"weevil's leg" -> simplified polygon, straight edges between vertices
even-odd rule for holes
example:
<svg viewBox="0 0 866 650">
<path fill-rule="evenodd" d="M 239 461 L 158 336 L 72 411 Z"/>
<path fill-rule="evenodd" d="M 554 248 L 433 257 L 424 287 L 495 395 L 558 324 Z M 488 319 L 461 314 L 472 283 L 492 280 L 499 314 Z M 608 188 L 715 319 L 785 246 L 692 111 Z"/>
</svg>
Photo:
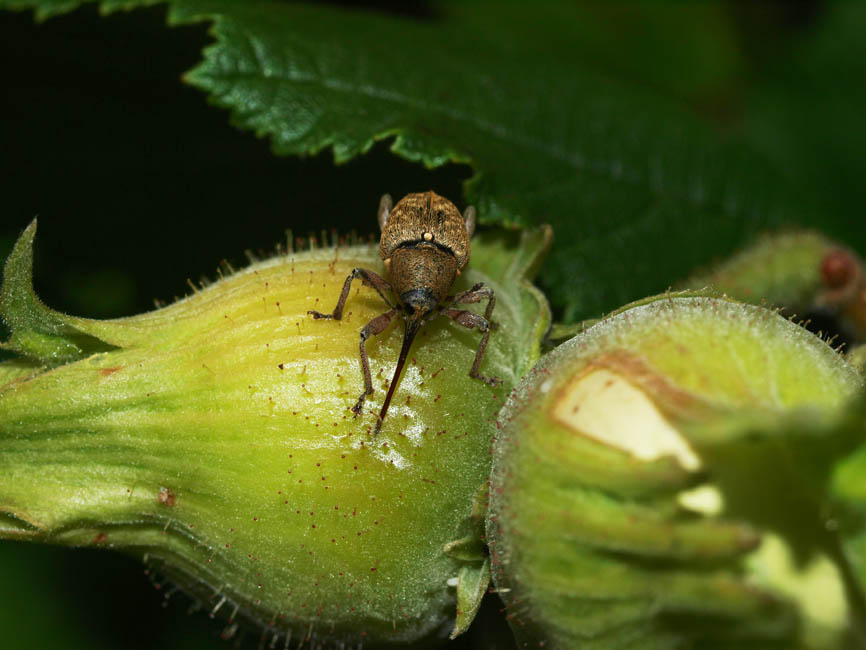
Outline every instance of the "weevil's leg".
<svg viewBox="0 0 866 650">
<path fill-rule="evenodd" d="M 390 308 L 394 309 L 395 305 L 385 296 L 385 292 L 392 291 L 390 285 L 379 275 L 371 271 L 360 268 L 354 268 L 345 281 L 339 298 L 336 306 L 333 312 L 329 314 L 322 313 L 314 310 L 309 310 L 307 313 L 311 315 L 316 319 L 328 319 L 341 320 L 344 306 L 349 294 L 351 282 L 357 277 L 361 277 L 363 284 L 374 288 L 382 299 Z"/>
<path fill-rule="evenodd" d="M 383 278 L 374 272 L 364 269 L 355 269 L 353 272 L 357 271 L 361 278 L 364 285 L 371 287 L 376 290 L 381 299 L 392 309 L 397 309 L 396 305 L 385 296 L 387 292 L 393 292 L 391 285 Z"/>
<path fill-rule="evenodd" d="M 485 297 L 489 298 L 484 317 L 469 311 L 448 308 L 441 311 L 442 313 L 464 327 L 477 329 L 483 333 L 472 367 L 469 373 L 471 377 L 479 379 L 494 387 L 501 383 L 499 379 L 492 377 L 487 377 L 480 374 L 479 370 L 491 331 L 497 327 L 490 319 L 495 305 L 495 296 L 492 290 L 488 288 L 481 288 L 477 289 L 473 289 L 458 295 L 463 297 L 459 302 L 477 302 Z"/>
<path fill-rule="evenodd" d="M 361 368 L 364 380 L 364 390 L 359 397 L 357 403 L 351 408 L 355 418 L 359 415 L 363 406 L 366 396 L 373 393 L 373 388 L 368 357 L 366 350 L 366 341 L 370 336 L 374 336 L 379 334 L 387 328 L 397 312 L 396 308 L 391 310 L 376 317 L 366 324 L 360 333 L 360 354 Z"/>
<path fill-rule="evenodd" d="M 484 286 L 484 283 L 478 283 L 469 289 L 452 296 L 447 296 L 443 301 L 444 306 L 440 311 L 457 304 L 474 303 L 478 302 L 487 297 L 492 297 L 494 294 L 493 290 Z"/>
<path fill-rule="evenodd" d="M 475 356 L 475 360 L 468 375 L 483 381 L 495 387 L 500 381 L 494 377 L 486 377 L 477 372 L 480 367 L 491 331 L 496 329 L 497 325 L 490 318 L 496 305 L 496 297 L 490 287 L 485 287 L 483 282 L 479 282 L 470 289 L 462 291 L 455 296 L 446 298 L 445 307 L 441 307 L 439 311 L 465 327 L 474 327 L 484 333 Z M 469 311 L 458 309 L 451 309 L 452 306 L 462 304 L 480 302 L 487 297 L 487 307 L 484 311 L 484 317 Z"/>
<path fill-rule="evenodd" d="M 386 224 L 393 204 L 392 197 L 386 193 L 381 196 L 378 211 L 378 222 L 380 226 L 380 230 L 384 230 Z"/>
<path fill-rule="evenodd" d="M 469 237 L 471 238 L 474 232 L 476 224 L 476 210 L 474 206 L 467 206 L 463 213 L 464 221 L 467 232 Z"/>
</svg>

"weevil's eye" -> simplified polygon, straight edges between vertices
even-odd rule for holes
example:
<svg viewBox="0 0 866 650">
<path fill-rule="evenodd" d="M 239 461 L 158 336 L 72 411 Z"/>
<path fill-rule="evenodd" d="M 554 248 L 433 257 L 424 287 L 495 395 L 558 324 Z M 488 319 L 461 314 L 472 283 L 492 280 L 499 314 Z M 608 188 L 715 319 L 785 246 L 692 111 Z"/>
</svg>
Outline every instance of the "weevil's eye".
<svg viewBox="0 0 866 650">
<path fill-rule="evenodd" d="M 430 232 L 426 232 L 424 233 L 423 234 L 423 239 L 428 242 L 433 240 L 433 234 Z"/>
</svg>

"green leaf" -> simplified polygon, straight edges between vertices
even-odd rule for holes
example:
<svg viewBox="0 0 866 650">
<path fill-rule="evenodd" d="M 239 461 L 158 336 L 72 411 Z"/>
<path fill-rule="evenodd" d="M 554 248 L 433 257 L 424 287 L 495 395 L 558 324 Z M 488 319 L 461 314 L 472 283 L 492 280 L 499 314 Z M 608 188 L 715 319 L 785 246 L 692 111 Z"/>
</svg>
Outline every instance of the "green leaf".
<svg viewBox="0 0 866 650">
<path fill-rule="evenodd" d="M 781 170 L 800 193 L 819 205 L 823 214 L 822 225 L 825 232 L 866 254 L 866 221 L 859 217 L 866 199 L 866 185 L 862 182 L 866 169 L 866 131 L 862 127 L 866 95 L 866 86 L 862 81 L 866 75 L 866 5 L 856 2 L 833 2 L 824 4 L 811 30 L 794 32 L 789 42 L 775 43 L 768 47 L 768 59 L 758 77 L 763 80 L 748 92 L 743 124 L 744 134 L 756 149 L 762 152 Z"/>
<path fill-rule="evenodd" d="M 452 640 L 466 631 L 476 615 L 490 582 L 490 559 L 485 559 L 481 564 L 465 566 L 460 569 L 457 580 L 457 617 L 454 628 L 450 636 Z"/>
<path fill-rule="evenodd" d="M 465 523 L 470 532 L 465 536 L 446 544 L 442 549 L 445 554 L 460 561 L 471 563 L 478 563 L 484 561 L 487 556 L 487 550 L 485 542 L 485 520 L 489 498 L 489 488 L 486 479 L 476 492 L 473 502 L 472 512 Z"/>
<path fill-rule="evenodd" d="M 549 250 L 552 234 L 548 226 L 538 228 L 519 231 L 506 231 L 502 229 L 488 230 L 476 235 L 472 242 L 472 266 L 482 271 L 502 286 L 509 288 L 516 285 L 519 289 L 519 314 L 516 322 L 525 336 L 524 340 L 529 344 L 514 350 L 521 357 L 514 365 L 526 373 L 541 357 L 543 339 L 551 323 L 550 307 L 544 294 L 533 285 L 531 281 Z"/>
<path fill-rule="evenodd" d="M 535 229 L 511 230 L 500 229 L 484 231 L 478 234 L 475 241 L 483 244 L 478 247 L 473 241 L 472 254 L 472 264 L 484 269 L 487 274 L 502 281 L 523 279 L 529 281 L 533 280 L 549 251 L 553 240 L 552 228 L 545 225 Z"/>
<path fill-rule="evenodd" d="M 448 2 L 438 5 L 435 19 L 421 20 L 320 5 L 214 0 L 176 0 L 170 3 L 172 23 L 213 20 L 216 43 L 205 51 L 205 60 L 187 75 L 187 80 L 208 92 L 213 103 L 231 109 L 234 123 L 270 139 L 277 154 L 309 154 L 331 147 L 338 163 L 368 151 L 377 140 L 391 139 L 393 152 L 431 167 L 451 162 L 469 163 L 478 173 L 466 183 L 467 198 L 477 204 L 482 221 L 524 225 L 549 222 L 558 236 L 542 281 L 567 320 L 594 314 L 662 289 L 700 263 L 732 250 L 761 228 L 798 218 L 798 208 L 763 162 L 739 146 L 724 144 L 694 116 L 652 94 L 597 75 L 573 52 L 575 10 L 559 4 L 545 4 L 528 13 L 523 5 Z M 7 6 L 38 6 L 43 16 L 58 4 L 7 0 Z M 135 4 L 113 2 L 101 4 L 106 11 Z"/>
<path fill-rule="evenodd" d="M 732 248 L 751 232 L 782 219 L 786 202 L 771 173 L 745 151 L 723 145 L 696 120 L 673 105 L 596 76 L 570 57 L 571 34 L 563 7 L 541 8 L 529 15 L 523 6 L 498 5 L 494 16 L 487 4 L 446 4 L 438 21 L 424 22 L 303 5 L 245 5 L 217 2 L 194 4 L 217 18 L 214 31 L 219 41 L 186 79 L 211 93 L 213 102 L 232 109 L 235 123 L 272 138 L 275 151 L 285 154 L 311 153 L 330 146 L 339 162 L 365 152 L 379 139 L 393 137 L 393 151 L 432 167 L 448 161 L 468 162 L 479 172 L 466 186 L 484 221 L 524 224 L 551 222 L 558 237 L 543 279 L 553 301 L 570 318 L 599 312 L 660 288 L 701 261 Z M 192 17 L 187 4 L 179 3 L 179 16 Z"/>
<path fill-rule="evenodd" d="M 481 562 L 485 557 L 485 547 L 481 540 L 475 536 L 469 536 L 447 543 L 443 548 L 443 552 L 450 557 L 463 562 Z"/>
<path fill-rule="evenodd" d="M 78 320 L 46 307 L 36 295 L 32 286 L 33 242 L 37 225 L 35 219 L 22 234 L 9 257 L 5 267 L 2 288 L 0 292 L 0 315 L 11 331 L 10 339 L 2 346 L 46 365 L 56 365 L 83 358 L 95 352 L 106 351 L 114 347 L 78 328 L 73 324 Z"/>
<path fill-rule="evenodd" d="M 93 4 L 92 0 L 1 0 L 0 6 L 14 10 L 33 9 L 38 20 L 44 20 L 51 17 L 71 12 L 84 4 Z M 107 14 L 119 10 L 129 10 L 137 7 L 161 4 L 166 0 L 104 0 L 98 3 L 102 12 Z"/>
</svg>

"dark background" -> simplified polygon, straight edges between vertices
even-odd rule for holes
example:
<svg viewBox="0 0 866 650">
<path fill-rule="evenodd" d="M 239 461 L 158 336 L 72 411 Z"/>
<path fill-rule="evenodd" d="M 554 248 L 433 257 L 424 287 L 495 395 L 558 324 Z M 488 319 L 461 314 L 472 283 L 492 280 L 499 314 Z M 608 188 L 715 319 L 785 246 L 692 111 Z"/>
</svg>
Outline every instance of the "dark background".
<svg viewBox="0 0 866 650">
<path fill-rule="evenodd" d="M 230 126 L 227 112 L 209 107 L 202 93 L 181 83 L 181 75 L 199 60 L 201 49 L 210 41 L 206 25 L 166 28 L 164 7 L 101 17 L 92 6 L 38 25 L 29 13 L 0 13 L 0 251 L 4 255 L 32 217 L 39 215 L 35 268 L 35 289 L 51 307 L 91 318 L 123 316 L 152 308 L 154 299 L 168 301 L 188 291 L 186 280 L 213 275 L 220 259 L 241 267 L 245 262 L 244 249 L 272 251 L 291 226 L 302 236 L 308 223 L 366 234 L 376 231 L 375 213 L 380 195 L 432 189 L 461 203 L 461 182 L 472 174 L 468 167 L 453 165 L 430 171 L 390 155 L 387 142 L 376 146 L 368 155 L 337 168 L 329 151 L 303 159 L 274 158 L 267 142 Z M 217 639 L 220 627 L 202 614 L 188 616 L 189 599 L 177 594 L 163 610 L 163 593 L 150 586 L 138 559 L 90 550 L 52 548 L 0 542 L 0 648 L 151 649 L 229 647 Z M 676 95 L 725 133 L 737 129 L 748 87 L 784 59 L 786 47 L 805 37 L 822 18 L 823 2 L 728 4 L 737 28 L 743 68 L 736 78 L 699 95 L 661 84 L 658 92 Z M 493 599 L 470 638 L 450 647 L 509 647 Z M 422 4 L 413 12 L 420 21 L 435 10 Z M 244 647 L 257 647 L 258 636 L 251 632 Z"/>
<path fill-rule="evenodd" d="M 187 291 L 186 278 L 211 277 L 222 258 L 236 265 L 246 265 L 245 249 L 272 251 L 285 237 L 285 229 L 312 222 L 324 228 L 370 234 L 377 230 L 376 213 L 381 193 L 402 194 L 432 188 L 447 196 L 461 197 L 461 181 L 471 175 L 470 168 L 454 165 L 430 171 L 389 154 L 387 143 L 378 145 L 368 156 L 337 167 L 329 150 L 308 158 L 275 158 L 267 141 L 230 127 L 228 113 L 208 106 L 204 94 L 181 82 L 181 75 L 199 61 L 201 49 L 210 42 L 206 25 L 166 28 L 163 7 L 101 17 L 91 5 L 68 15 L 35 25 L 31 13 L 0 13 L 0 55 L 4 92 L 0 125 L 2 197 L 0 236 L 7 247 L 34 216 L 40 217 L 35 274 L 39 293 L 52 307 L 94 317 L 120 316 L 151 308 L 154 298 L 168 300 Z M 94 291 L 75 290 L 85 283 Z"/>
</svg>

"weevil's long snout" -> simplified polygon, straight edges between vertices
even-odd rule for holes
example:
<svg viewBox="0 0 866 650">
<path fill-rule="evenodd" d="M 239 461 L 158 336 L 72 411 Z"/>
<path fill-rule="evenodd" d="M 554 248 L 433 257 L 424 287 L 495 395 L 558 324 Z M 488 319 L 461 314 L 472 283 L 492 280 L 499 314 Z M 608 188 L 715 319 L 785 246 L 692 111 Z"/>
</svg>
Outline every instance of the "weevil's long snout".
<svg viewBox="0 0 866 650">
<path fill-rule="evenodd" d="M 375 426 L 374 436 L 378 434 L 388 410 L 391 400 L 400 378 L 403 367 L 416 334 L 422 323 L 422 312 L 417 311 L 406 319 L 406 327 L 400 353 L 391 383 Z"/>
</svg>

